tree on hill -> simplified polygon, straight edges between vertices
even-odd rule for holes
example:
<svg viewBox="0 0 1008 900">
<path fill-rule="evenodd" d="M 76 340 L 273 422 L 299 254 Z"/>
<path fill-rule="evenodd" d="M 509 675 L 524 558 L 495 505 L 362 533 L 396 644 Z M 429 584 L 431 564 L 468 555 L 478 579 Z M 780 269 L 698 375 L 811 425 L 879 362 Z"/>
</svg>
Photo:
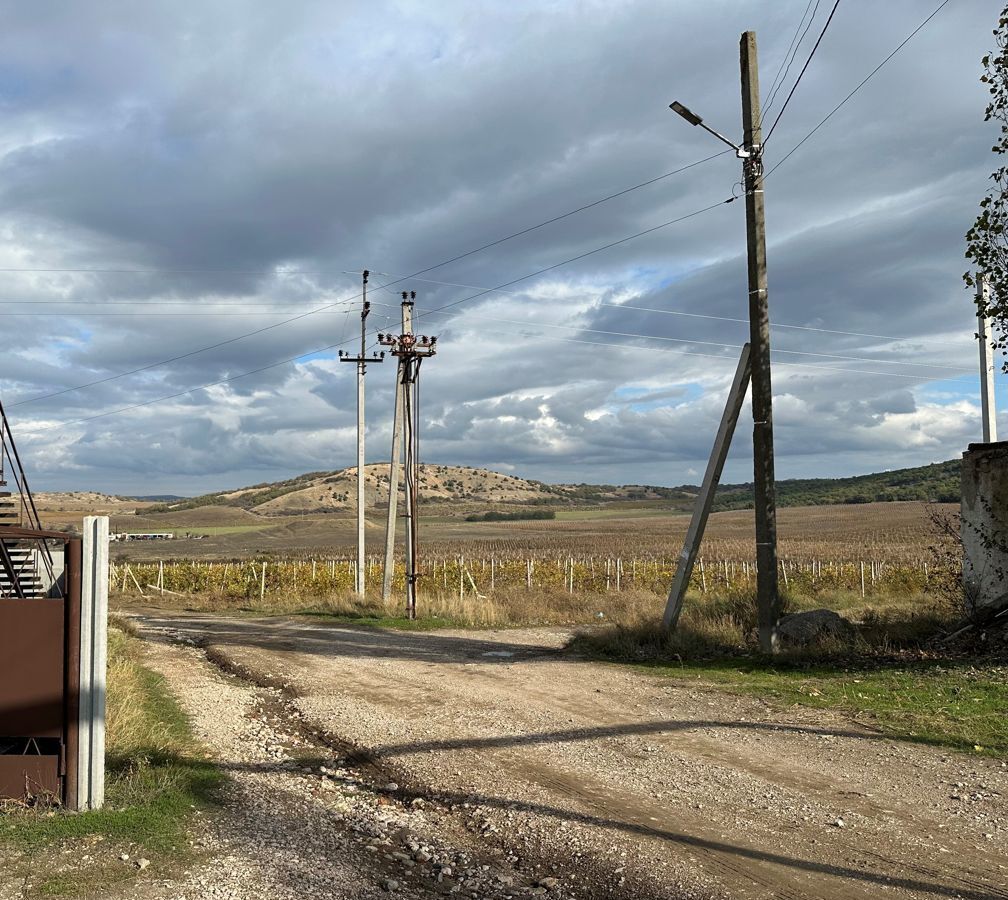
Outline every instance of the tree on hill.
<svg viewBox="0 0 1008 900">
<path fill-rule="evenodd" d="M 992 317 L 998 326 L 995 338 L 997 346 L 1008 356 L 1008 163 L 1002 163 L 991 175 L 991 191 L 980 201 L 980 213 L 966 235 L 966 256 L 977 270 L 986 274 L 989 287 L 989 300 L 985 303 L 978 298 L 978 315 Z M 1008 153 L 1008 5 L 1002 11 L 994 32 L 996 49 L 982 58 L 984 72 L 980 79 L 987 87 L 991 97 L 985 112 L 985 121 L 993 121 L 1001 126 L 992 151 L 1002 158 Z M 975 287 L 975 275 L 968 271 L 963 277 L 968 286 Z M 1008 372 L 1008 360 L 1004 368 Z"/>
</svg>

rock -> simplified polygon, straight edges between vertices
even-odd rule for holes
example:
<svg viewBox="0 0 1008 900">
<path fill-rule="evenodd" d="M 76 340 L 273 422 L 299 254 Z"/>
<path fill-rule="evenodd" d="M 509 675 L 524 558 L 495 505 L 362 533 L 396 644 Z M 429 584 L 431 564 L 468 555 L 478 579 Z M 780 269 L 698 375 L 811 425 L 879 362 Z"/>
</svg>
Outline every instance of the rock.
<svg viewBox="0 0 1008 900">
<path fill-rule="evenodd" d="M 144 858 L 140 858 L 136 862 L 136 866 L 141 872 L 150 866 L 150 860 Z"/>
<path fill-rule="evenodd" d="M 841 828 L 845 828 L 845 823 L 842 818 L 838 818 L 831 823 L 836 827 Z"/>
<path fill-rule="evenodd" d="M 385 889 L 390 892 L 398 890 L 400 886 L 400 884 L 397 880 L 393 879 L 387 879 L 382 883 Z"/>
<path fill-rule="evenodd" d="M 832 610 L 820 609 L 783 616 L 779 621 L 777 632 L 782 647 L 805 647 L 826 640 L 848 640 L 853 634 L 852 623 Z"/>
<path fill-rule="evenodd" d="M 124 862 L 128 861 L 130 857 L 128 853 L 121 853 L 119 859 Z"/>
<path fill-rule="evenodd" d="M 536 885 L 551 890 L 557 887 L 559 883 L 559 879 L 551 876 L 549 877 L 544 877 L 537 880 Z"/>
<path fill-rule="evenodd" d="M 384 790 L 389 793 L 393 793 L 399 790 L 398 784 L 394 782 L 390 782 L 385 785 Z"/>
</svg>

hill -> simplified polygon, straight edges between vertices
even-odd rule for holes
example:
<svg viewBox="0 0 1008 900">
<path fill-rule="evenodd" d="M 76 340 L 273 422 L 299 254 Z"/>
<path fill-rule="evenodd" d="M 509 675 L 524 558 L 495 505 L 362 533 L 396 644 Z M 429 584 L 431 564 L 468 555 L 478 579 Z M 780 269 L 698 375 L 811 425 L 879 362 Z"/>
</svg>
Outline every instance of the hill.
<svg viewBox="0 0 1008 900">
<path fill-rule="evenodd" d="M 571 506 L 642 503 L 689 511 L 699 488 L 693 484 L 670 487 L 644 485 L 552 484 L 470 467 L 427 464 L 420 467 L 421 500 L 425 506 L 466 504 L 467 509 L 490 505 L 521 506 Z M 959 496 L 959 460 L 926 466 L 838 479 L 796 479 L 777 482 L 777 499 L 779 507 L 917 500 L 956 502 Z M 266 516 L 284 516 L 340 511 L 353 508 L 356 501 L 356 468 L 330 472 L 312 472 L 279 482 L 263 483 L 236 490 L 218 492 L 146 507 L 145 513 L 172 513 L 209 507 L 238 509 Z M 371 464 L 365 467 L 365 503 L 369 507 L 387 504 L 388 464 Z M 720 510 L 742 509 L 753 505 L 752 483 L 720 485 L 713 508 Z"/>
<path fill-rule="evenodd" d="M 913 501 L 958 502 L 960 498 L 960 460 L 953 460 L 926 466 L 836 479 L 795 479 L 779 481 L 777 485 L 777 505 L 782 506 L 798 506 L 901 501 Z M 753 484 L 722 485 L 716 494 L 715 509 L 737 509 L 753 506 Z"/>
</svg>

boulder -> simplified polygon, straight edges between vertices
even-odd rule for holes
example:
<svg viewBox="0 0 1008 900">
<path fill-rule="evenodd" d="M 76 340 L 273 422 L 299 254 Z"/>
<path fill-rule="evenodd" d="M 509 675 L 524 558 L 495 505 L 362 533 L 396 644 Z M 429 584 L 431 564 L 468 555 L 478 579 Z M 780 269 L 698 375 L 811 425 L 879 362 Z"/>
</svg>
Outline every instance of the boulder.
<svg viewBox="0 0 1008 900">
<path fill-rule="evenodd" d="M 777 631 L 781 647 L 805 647 L 826 640 L 847 640 L 853 635 L 852 623 L 832 610 L 820 609 L 783 616 L 779 621 Z"/>
</svg>

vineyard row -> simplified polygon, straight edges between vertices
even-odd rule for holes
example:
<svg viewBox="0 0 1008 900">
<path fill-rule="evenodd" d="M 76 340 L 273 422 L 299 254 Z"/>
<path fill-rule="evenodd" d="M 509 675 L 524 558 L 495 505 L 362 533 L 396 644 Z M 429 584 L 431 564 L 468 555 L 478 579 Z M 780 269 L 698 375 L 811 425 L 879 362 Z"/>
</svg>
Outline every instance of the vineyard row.
<svg viewBox="0 0 1008 900">
<path fill-rule="evenodd" d="M 420 590 L 448 594 L 488 596 L 499 590 L 551 590 L 571 593 L 600 593 L 638 589 L 664 595 L 674 574 L 674 558 L 565 557 L 547 558 L 454 557 L 427 559 L 420 577 Z M 160 561 L 110 564 L 110 584 L 115 592 L 127 594 L 169 593 L 187 595 L 211 594 L 230 599 L 250 599 L 302 593 L 311 597 L 354 591 L 356 560 L 336 557 L 320 559 L 269 559 L 238 561 Z M 831 590 L 859 591 L 862 596 L 920 593 L 928 588 L 936 576 L 932 563 L 922 560 L 898 564 L 875 561 L 780 561 L 781 588 L 797 595 L 812 595 Z M 755 565 L 746 560 L 700 558 L 694 569 L 689 588 L 704 593 L 755 585 Z M 368 590 L 380 590 L 383 576 L 381 558 L 371 557 L 367 562 L 365 579 Z M 404 590 L 405 570 L 397 563 L 393 585 L 396 591 Z"/>
</svg>

